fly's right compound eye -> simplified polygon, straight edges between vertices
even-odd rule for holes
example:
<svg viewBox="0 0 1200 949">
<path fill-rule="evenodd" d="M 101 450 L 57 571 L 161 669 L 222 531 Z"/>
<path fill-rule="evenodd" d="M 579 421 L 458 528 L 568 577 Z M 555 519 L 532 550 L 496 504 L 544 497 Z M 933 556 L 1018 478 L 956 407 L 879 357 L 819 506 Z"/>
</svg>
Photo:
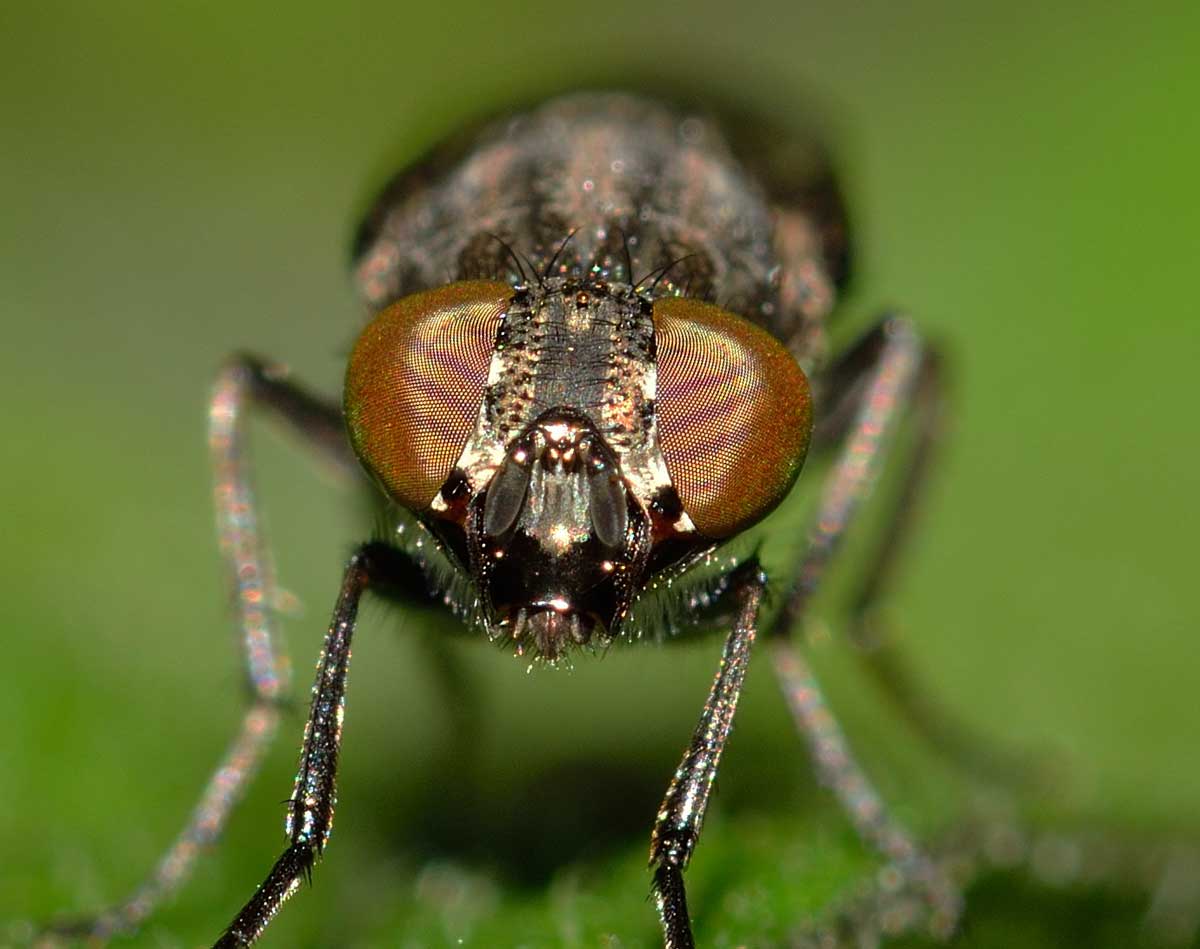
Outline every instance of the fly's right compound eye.
<svg viewBox="0 0 1200 949">
<path fill-rule="evenodd" d="M 455 466 L 476 426 L 500 323 L 513 295 L 506 283 L 469 280 L 405 297 L 379 313 L 360 335 L 349 362 L 344 391 L 344 408 L 352 446 L 365 468 L 396 502 L 415 512 L 427 509 Z"/>
<path fill-rule="evenodd" d="M 657 420 L 659 443 L 668 472 L 684 510 L 701 533 L 715 540 L 731 536 L 762 519 L 787 495 L 804 462 L 812 431 L 811 397 L 806 375 L 783 345 L 763 329 L 716 306 L 686 298 L 666 298 L 653 304 L 657 358 Z"/>
</svg>

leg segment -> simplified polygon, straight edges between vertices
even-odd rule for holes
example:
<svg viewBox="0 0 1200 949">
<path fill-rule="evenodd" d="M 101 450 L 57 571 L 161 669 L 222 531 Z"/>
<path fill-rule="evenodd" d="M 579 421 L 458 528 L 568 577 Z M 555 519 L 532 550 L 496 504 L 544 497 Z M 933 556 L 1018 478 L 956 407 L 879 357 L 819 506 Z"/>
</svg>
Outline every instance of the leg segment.
<svg viewBox="0 0 1200 949">
<path fill-rule="evenodd" d="M 413 567 L 401 553 L 379 542 L 362 546 L 349 561 L 318 666 L 296 779 L 284 827 L 290 842 L 256 892 L 215 944 L 214 949 L 248 946 L 257 940 L 285 901 L 310 874 L 316 859 L 321 855 L 332 828 L 336 798 L 335 783 L 351 647 L 360 597 L 370 587 L 388 584 L 398 573 Z"/>
<path fill-rule="evenodd" d="M 929 907 L 931 931 L 945 935 L 953 932 L 962 909 L 962 896 L 929 856 L 924 853 L 906 829 L 889 815 L 882 799 L 852 755 L 846 738 L 828 707 L 812 670 L 792 644 L 781 640 L 771 642 L 772 657 L 778 681 L 798 728 L 807 741 L 820 783 L 833 791 L 861 838 L 887 860 L 899 873 L 903 883 L 919 893 Z"/>
<path fill-rule="evenodd" d="M 738 604 L 735 624 L 725 643 L 721 663 L 690 744 L 672 780 L 659 811 L 652 836 L 650 863 L 655 867 L 654 886 L 666 949 L 689 949 L 694 946 L 687 906 L 683 875 L 698 840 L 711 788 L 730 732 L 757 629 L 757 618 L 767 581 L 755 561 L 740 567 L 732 579 L 731 590 Z"/>
<path fill-rule="evenodd" d="M 796 586 L 772 628 L 772 658 L 780 684 L 799 730 L 807 739 L 821 783 L 832 788 L 860 836 L 924 892 L 942 929 L 954 925 L 960 898 L 908 833 L 888 815 L 882 801 L 852 756 L 844 736 L 828 709 L 814 677 L 789 636 L 824 576 L 838 546 L 862 501 L 869 495 L 898 420 L 919 392 L 932 364 L 910 324 L 902 319 L 887 319 L 865 337 L 833 371 L 830 420 L 818 434 L 826 439 L 843 429 L 842 446 L 820 502 L 808 549 L 798 569 Z M 880 588 L 904 526 L 904 511 L 893 521 L 862 587 L 865 599 Z M 922 464 L 901 490 L 901 503 L 910 500 L 920 481 Z M 922 452 L 926 454 L 933 429 L 928 418 L 922 426 Z M 850 395 L 839 401 L 838 390 Z"/>
<path fill-rule="evenodd" d="M 246 449 L 246 425 L 249 406 L 265 410 L 306 441 L 324 462 L 344 469 L 354 461 L 344 431 L 340 408 L 324 402 L 287 381 L 284 371 L 247 355 L 231 359 L 218 376 L 209 410 L 209 439 L 213 468 L 218 540 L 227 567 L 233 608 L 238 620 L 249 687 L 255 701 L 277 701 L 287 689 L 289 669 L 271 622 L 271 608 L 276 597 L 272 567 L 258 520 Z"/>
<path fill-rule="evenodd" d="M 250 409 L 264 410 L 310 444 L 326 462 L 346 471 L 355 461 L 343 434 L 340 408 L 311 395 L 286 380 L 284 372 L 251 356 L 233 357 L 218 375 L 209 408 L 209 438 L 219 543 L 227 571 L 251 701 L 238 732 L 206 786 L 185 827 L 146 880 L 125 901 L 89 917 L 53 925 L 48 932 L 104 940 L 117 933 L 136 929 L 158 904 L 185 882 L 200 850 L 217 839 L 271 741 L 278 723 L 279 704 L 287 692 L 288 668 L 270 613 L 276 597 L 266 546 L 258 523 L 246 447 L 246 422 Z"/>
<path fill-rule="evenodd" d="M 1031 762 L 974 733 L 939 706 L 913 676 L 877 607 L 890 585 L 901 550 L 912 529 L 945 426 L 945 371 L 940 354 L 916 342 L 915 364 L 909 354 L 896 351 L 897 342 L 888 343 L 887 320 L 870 333 L 833 367 L 827 393 L 830 405 L 814 436 L 818 449 L 846 446 L 842 458 L 858 458 L 870 466 L 885 455 L 892 418 L 907 414 L 914 424 L 913 443 L 901 467 L 898 487 L 885 512 L 882 530 L 865 566 L 856 579 L 850 600 L 850 637 L 863 654 L 868 672 L 915 731 L 955 762 L 979 774 L 1011 785 L 1029 781 Z M 874 471 L 862 477 L 840 465 L 830 484 L 844 477 L 844 494 L 831 527 L 834 535 L 852 519 L 857 501 L 870 492 Z M 885 348 L 890 350 L 900 376 L 890 387 L 881 377 Z M 808 596 L 798 586 L 796 596 Z M 803 603 L 792 607 L 799 615 Z"/>
<path fill-rule="evenodd" d="M 827 567 L 862 501 L 870 494 L 897 421 L 909 407 L 917 384 L 929 357 L 910 323 L 898 318 L 886 319 L 866 334 L 834 368 L 824 395 L 830 404 L 815 433 L 816 448 L 838 447 L 834 469 L 828 477 L 806 554 L 801 562 L 789 601 L 775 625 L 775 632 L 785 632 L 801 614 L 823 578 Z M 908 515 L 903 511 L 888 530 L 888 537 L 867 573 L 864 597 L 882 585 Z M 904 496 L 915 495 L 920 483 L 919 476 L 904 487 Z"/>
</svg>

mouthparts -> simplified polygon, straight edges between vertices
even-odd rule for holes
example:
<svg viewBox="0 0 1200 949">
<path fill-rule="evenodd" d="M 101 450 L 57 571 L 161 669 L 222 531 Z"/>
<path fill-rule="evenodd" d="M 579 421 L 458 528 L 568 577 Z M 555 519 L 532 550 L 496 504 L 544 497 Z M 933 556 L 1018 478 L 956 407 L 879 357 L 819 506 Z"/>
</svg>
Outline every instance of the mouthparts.
<svg viewBox="0 0 1200 949">
<path fill-rule="evenodd" d="M 597 622 L 592 616 L 571 610 L 565 601 L 552 601 L 548 604 L 519 609 L 514 616 L 502 620 L 499 626 L 501 633 L 516 645 L 516 655 L 521 656 L 531 651 L 535 656 L 553 663 L 562 658 L 569 647 L 586 645 L 591 641 Z"/>
</svg>

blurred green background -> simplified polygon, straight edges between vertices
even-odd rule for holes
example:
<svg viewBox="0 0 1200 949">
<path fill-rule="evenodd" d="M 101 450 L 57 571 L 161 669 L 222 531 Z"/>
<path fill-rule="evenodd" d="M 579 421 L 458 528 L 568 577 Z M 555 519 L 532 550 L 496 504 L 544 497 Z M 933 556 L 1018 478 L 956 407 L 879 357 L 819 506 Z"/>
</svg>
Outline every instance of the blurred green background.
<svg viewBox="0 0 1200 949">
<path fill-rule="evenodd" d="M 802 101 L 819 113 L 842 163 L 857 236 L 858 278 L 841 320 L 851 330 L 888 304 L 903 304 L 954 359 L 954 433 L 890 606 L 916 674 L 958 718 L 1004 745 L 1054 757 L 1052 793 L 1016 795 L 1011 805 L 1032 827 L 1149 847 L 1200 840 L 1200 641 L 1195 587 L 1197 298 L 1200 20 L 1193 5 L 821 3 L 503 5 L 460 4 L 9 3 L 0 15 L 0 265 L 4 654 L 0 677 L 0 922 L 92 907 L 126 894 L 174 834 L 238 719 L 241 695 L 212 533 L 203 421 L 207 388 L 223 354 L 244 347 L 287 361 L 312 385 L 334 394 L 359 315 L 345 266 L 356 214 L 392 167 L 471 117 L 574 84 L 626 84 L 649 65 L 686 86 L 692 76 L 785 115 Z M 644 861 L 653 811 L 694 724 L 720 649 L 719 640 L 618 651 L 565 672 L 534 671 L 476 642 L 454 646 L 479 694 L 472 754 L 452 753 L 450 721 L 417 635 L 444 620 L 397 617 L 366 609 L 352 673 L 337 833 L 313 888 L 288 905 L 264 946 L 652 946 L 656 938 Z M 689 877 L 698 938 L 706 945 L 778 945 L 876 866 L 816 787 L 762 655 L 752 670 L 711 816 Z M 347 551 L 367 530 L 354 495 L 320 481 L 292 446 L 264 434 L 254 446 L 282 580 L 305 606 L 286 626 L 303 695 Z M 935 836 L 978 794 L 896 719 L 837 635 L 837 598 L 820 603 L 833 634 L 811 651 L 864 762 L 904 820 Z M 276 857 L 302 720 L 296 712 L 218 851 L 131 945 L 186 947 L 213 939 Z M 1135 888 L 1055 886 L 1014 871 L 971 892 L 964 946 L 1159 945 L 1142 923 L 1150 895 Z M 764 525 L 768 563 L 782 564 L 804 506 L 798 499 Z"/>
</svg>

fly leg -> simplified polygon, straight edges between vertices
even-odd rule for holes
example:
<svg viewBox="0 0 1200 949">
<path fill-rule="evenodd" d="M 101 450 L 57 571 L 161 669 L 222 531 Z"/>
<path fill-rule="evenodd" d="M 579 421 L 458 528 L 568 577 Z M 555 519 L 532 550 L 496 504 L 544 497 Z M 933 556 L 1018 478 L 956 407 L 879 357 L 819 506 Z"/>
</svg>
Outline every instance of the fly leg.
<svg viewBox="0 0 1200 949">
<path fill-rule="evenodd" d="M 739 567 L 731 579 L 731 591 L 737 603 L 735 624 L 725 643 L 721 661 L 699 721 L 658 812 L 652 836 L 650 862 L 654 869 L 654 891 L 667 949 L 691 949 L 694 945 L 687 905 L 683 875 L 698 840 L 711 788 L 731 729 L 752 647 L 757 634 L 758 614 L 767 581 L 755 560 Z"/>
<path fill-rule="evenodd" d="M 341 737 L 349 659 L 360 598 L 367 589 L 406 584 L 416 566 L 397 550 L 379 542 L 362 545 L 348 563 L 318 665 L 296 779 L 288 807 L 285 830 L 290 842 L 259 887 L 214 945 L 214 949 L 249 946 L 258 939 L 282 905 L 311 873 L 314 863 L 322 853 L 332 828 L 336 798 L 335 781 Z"/>
<path fill-rule="evenodd" d="M 226 569 L 250 697 L 240 728 L 207 784 L 182 831 L 147 878 L 124 901 L 88 917 L 51 924 L 46 935 L 85 936 L 97 942 L 136 929 L 156 906 L 185 882 L 200 851 L 219 837 L 231 812 L 242 795 L 272 739 L 288 689 L 288 663 L 271 614 L 277 595 L 257 511 L 246 448 L 246 423 L 250 409 L 261 410 L 302 438 L 329 467 L 346 472 L 358 469 L 345 437 L 340 407 L 317 398 L 286 380 L 284 372 L 250 356 L 233 357 L 218 374 L 209 406 L 209 443 L 213 475 L 218 539 Z"/>
<path fill-rule="evenodd" d="M 900 480 L 883 518 L 883 527 L 865 568 L 854 581 L 850 601 L 850 639 L 863 655 L 865 668 L 913 729 L 952 761 L 974 773 L 1012 786 L 1036 779 L 1032 761 L 972 731 L 936 702 L 914 677 L 878 607 L 892 580 L 903 546 L 912 529 L 945 426 L 945 371 L 939 352 L 916 342 L 915 364 L 904 353 L 889 357 L 905 363 L 887 404 L 871 408 L 871 399 L 881 397 L 875 390 L 887 341 L 889 325 L 908 325 L 886 320 L 863 338 L 832 369 L 828 394 L 830 408 L 814 432 L 815 451 L 849 446 L 845 459 L 857 457 L 872 470 L 855 474 L 853 464 L 840 466 L 832 481 L 841 479 L 843 498 L 835 502 L 836 517 L 825 533 L 838 535 L 851 518 L 859 499 L 870 492 L 877 459 L 887 454 L 892 419 L 906 413 L 913 422 L 912 445 L 900 470 Z M 794 616 L 801 614 L 813 580 L 800 580 L 790 609 Z M 832 550 L 824 550 L 807 569 L 819 571 Z M 838 536 L 820 538 L 824 548 L 836 544 Z"/>
<path fill-rule="evenodd" d="M 961 897 L 906 830 L 892 818 L 855 758 L 828 707 L 813 673 L 791 638 L 862 501 L 869 495 L 897 422 L 927 382 L 933 363 L 910 323 L 900 318 L 888 318 L 867 334 L 833 370 L 832 409 L 822 437 L 844 429 L 841 447 L 819 503 L 807 550 L 799 566 L 793 591 L 771 630 L 771 653 L 777 677 L 795 721 L 811 750 L 819 781 L 832 789 L 861 838 L 889 861 L 927 899 L 936 930 L 952 931 L 960 911 Z M 886 573 L 887 549 L 869 575 L 877 585 Z M 885 546 L 894 548 L 900 530 L 894 527 Z M 852 392 L 852 398 L 839 400 L 839 390 Z M 904 495 L 916 489 L 911 479 Z"/>
</svg>

